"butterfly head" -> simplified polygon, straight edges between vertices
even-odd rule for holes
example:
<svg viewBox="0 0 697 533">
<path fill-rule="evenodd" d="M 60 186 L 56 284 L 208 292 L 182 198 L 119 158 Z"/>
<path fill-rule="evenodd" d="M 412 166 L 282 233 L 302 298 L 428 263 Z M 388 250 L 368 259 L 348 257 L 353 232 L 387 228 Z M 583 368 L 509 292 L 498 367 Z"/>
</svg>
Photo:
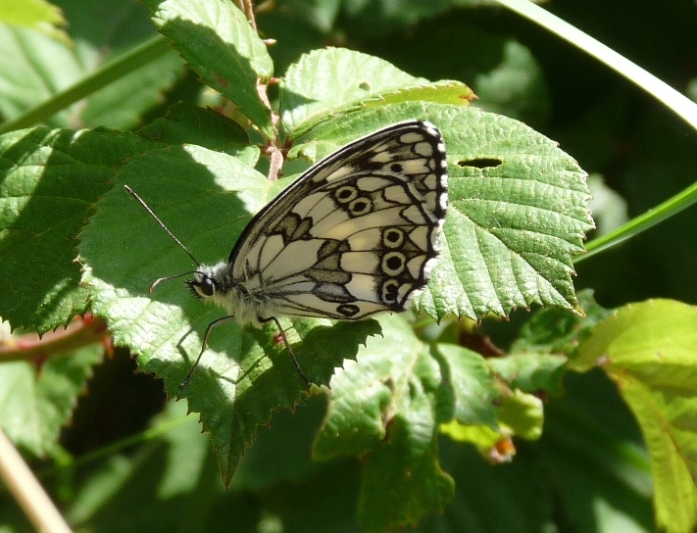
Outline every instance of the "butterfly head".
<svg viewBox="0 0 697 533">
<path fill-rule="evenodd" d="M 190 291 L 195 297 L 204 301 L 211 300 L 215 300 L 216 296 L 225 291 L 226 271 L 229 270 L 229 263 L 223 261 L 213 266 L 200 265 L 197 271 L 193 272 L 194 278 L 185 282 Z"/>
<path fill-rule="evenodd" d="M 255 319 L 247 317 L 245 302 L 249 299 L 244 297 L 247 293 L 241 285 L 233 281 L 230 262 L 222 261 L 213 266 L 202 265 L 195 271 L 193 279 L 187 280 L 186 284 L 193 295 L 204 302 L 212 304 L 227 310 L 229 314 L 246 323 Z"/>
</svg>

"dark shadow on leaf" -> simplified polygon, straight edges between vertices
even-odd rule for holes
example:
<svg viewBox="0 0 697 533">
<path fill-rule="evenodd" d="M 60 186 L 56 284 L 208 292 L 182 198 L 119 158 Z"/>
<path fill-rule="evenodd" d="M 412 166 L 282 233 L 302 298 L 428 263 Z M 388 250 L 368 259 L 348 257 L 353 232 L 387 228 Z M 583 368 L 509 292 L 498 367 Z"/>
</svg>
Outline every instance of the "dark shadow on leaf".
<svg viewBox="0 0 697 533">
<path fill-rule="evenodd" d="M 75 262 L 78 236 L 91 215 L 98 200 L 111 186 L 114 175 L 127 157 L 156 146 L 153 142 L 141 140 L 129 133 L 97 130 L 80 132 L 37 128 L 4 136 L 5 149 L 1 155 L 5 169 L 0 180 L 14 204 L 12 210 L 4 209 L 5 213 L 16 212 L 17 216 L 3 220 L 5 231 L 0 246 L 0 280 L 3 287 L 3 307 L 0 314 L 15 326 L 35 327 L 42 332 L 66 323 L 76 314 L 83 313 L 87 307 L 88 290 L 80 286 L 80 265 Z M 16 173 L 25 173 L 22 180 L 15 180 Z"/>
</svg>

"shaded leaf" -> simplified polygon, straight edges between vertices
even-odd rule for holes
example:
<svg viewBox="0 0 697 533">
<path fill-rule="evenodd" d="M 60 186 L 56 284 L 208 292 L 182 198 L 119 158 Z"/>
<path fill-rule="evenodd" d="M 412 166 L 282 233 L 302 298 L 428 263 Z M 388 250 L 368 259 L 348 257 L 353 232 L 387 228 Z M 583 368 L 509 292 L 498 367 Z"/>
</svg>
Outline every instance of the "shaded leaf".
<svg viewBox="0 0 697 533">
<path fill-rule="evenodd" d="M 193 3 L 186 0 L 146 0 L 146 4 L 153 10 L 153 20 L 162 34 L 172 39 L 174 46 L 193 70 L 199 74 L 205 83 L 223 94 L 269 137 L 273 136 L 270 111 L 262 100 L 257 89 L 257 83 L 268 81 L 273 71 L 273 64 L 264 44 L 242 13 L 233 3 L 220 0 L 204 0 Z"/>
<path fill-rule="evenodd" d="M 585 316 L 565 309 L 542 309 L 533 314 L 531 318 L 522 326 L 518 338 L 511 347 L 511 353 L 519 353 L 532 352 L 544 354 L 553 353 L 571 355 L 578 347 L 580 343 L 588 337 L 596 324 L 611 314 L 609 310 L 603 308 L 595 301 L 591 290 L 582 290 L 577 293 L 579 304 Z"/>
<path fill-rule="evenodd" d="M 181 102 L 170 107 L 165 117 L 157 119 L 138 131 L 140 136 L 172 145 L 187 144 L 193 144 L 236 157 L 242 162 L 249 166 L 253 166 L 257 163 L 260 152 L 258 147 L 251 145 L 247 133 L 235 122 L 211 109 L 198 107 L 187 103 Z"/>
<path fill-rule="evenodd" d="M 419 341 L 403 318 L 397 315 L 382 315 L 379 320 L 383 336 L 370 338 L 356 363 L 346 362 L 344 370 L 338 370 L 331 383 L 332 393 L 329 412 L 313 448 L 313 457 L 326 458 L 339 454 L 364 454 L 358 509 L 360 521 L 366 531 L 394 530 L 409 524 L 415 524 L 428 512 L 441 510 L 452 497 L 454 486 L 452 480 L 439 467 L 436 440 L 438 428 L 436 417 L 439 395 L 438 364 L 428 355 L 429 347 Z"/>
<path fill-rule="evenodd" d="M 438 463 L 436 440 L 433 430 L 434 419 L 432 407 L 425 396 L 419 395 L 404 399 L 399 411 L 392 420 L 384 443 L 368 456 L 363 466 L 358 508 L 359 519 L 366 532 L 396 531 L 408 525 L 415 525 L 429 512 L 441 512 L 453 497 L 455 488 L 453 479 L 442 471 Z"/>
<path fill-rule="evenodd" d="M 22 449 L 41 459 L 55 450 L 60 429 L 70 421 L 78 396 L 84 388 L 86 379 L 91 375 L 93 366 L 101 360 L 103 353 L 102 345 L 96 344 L 69 353 L 51 357 L 38 368 L 32 363 L 23 361 L 7 362 L 0 366 L 0 425 L 10 440 Z"/>
<path fill-rule="evenodd" d="M 9 133 L 0 137 L 0 271 L 0 283 L 4 287 L 0 315 L 15 327 L 31 327 L 41 333 L 65 324 L 75 315 L 83 313 L 87 307 L 88 291 L 79 285 L 81 267 L 75 262 L 77 237 L 92 211 L 94 204 L 108 188 L 117 170 L 128 157 L 156 145 L 132 134 L 106 131 L 78 132 L 38 128 Z"/>
</svg>

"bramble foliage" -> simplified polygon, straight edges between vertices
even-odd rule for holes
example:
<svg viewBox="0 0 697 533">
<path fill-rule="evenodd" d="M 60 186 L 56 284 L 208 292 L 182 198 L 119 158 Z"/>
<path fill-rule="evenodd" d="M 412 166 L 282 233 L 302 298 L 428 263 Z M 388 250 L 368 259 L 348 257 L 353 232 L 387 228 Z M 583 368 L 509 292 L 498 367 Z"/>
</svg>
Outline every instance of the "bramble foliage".
<svg viewBox="0 0 697 533">
<path fill-rule="evenodd" d="M 126 0 L 109 3 L 61 2 L 69 28 L 48 36 L 30 27 L 0 26 L 0 43 L 22 60 L 0 65 L 4 85 L 33 88 L 0 100 L 5 127 L 1 136 L 0 279 L 4 287 L 0 315 L 13 327 L 48 335 L 30 345 L 8 343 L 11 361 L 0 366 L 0 426 L 28 457 L 53 459 L 51 485 L 69 522 L 77 531 L 167 531 L 176 528 L 303 531 L 538 531 L 542 529 L 609 531 L 620 521 L 633 531 L 690 531 L 697 520 L 695 436 L 697 373 L 695 309 L 676 300 L 657 299 L 626 305 L 627 301 L 680 293 L 627 291 L 637 272 L 616 277 L 612 265 L 603 267 L 622 289 L 609 299 L 610 281 L 581 270 L 581 285 L 594 286 L 618 309 L 604 310 L 589 292 L 575 292 L 573 263 L 593 226 L 586 174 L 574 159 L 527 123 L 563 136 L 589 169 L 603 168 L 590 121 L 624 112 L 611 106 L 613 95 L 574 114 L 572 125 L 562 128 L 548 110 L 571 99 L 557 88 L 565 82 L 546 53 L 486 30 L 488 9 L 445 11 L 469 2 L 386 2 L 282 1 L 255 16 L 257 30 L 234 4 L 221 0 L 145 0 L 150 13 Z M 415 311 L 357 322 L 278 317 L 311 387 L 299 376 L 273 322 L 258 329 L 228 322 L 213 330 L 200 366 L 189 383 L 180 387 L 201 347 L 206 327 L 225 312 L 200 303 L 176 280 L 147 291 L 154 279 L 193 270 L 192 261 L 122 188 L 131 186 L 202 264 L 224 259 L 253 216 L 310 165 L 356 138 L 393 123 L 418 118 L 438 126 L 448 147 L 449 203 L 440 256 L 429 285 L 415 300 Z M 161 379 L 167 395 L 183 399 L 151 419 L 155 431 L 145 434 L 143 425 L 113 429 L 113 441 L 137 431 L 144 442 L 125 453 L 102 448 L 85 466 L 78 466 L 90 431 L 80 424 L 81 413 L 115 402 L 105 419 L 116 425 L 121 399 L 134 397 L 128 385 L 104 386 L 103 351 L 121 358 L 125 347 L 136 356 L 139 370 Z M 58 99 L 26 124 L 38 101 L 69 91 L 80 81 L 85 99 L 63 110 Z M 65 324 L 89 311 L 90 334 L 54 340 Z M 0 522 L 12 531 L 28 527 L 13 505 L 1 505 Z M 116 352 L 94 331 L 106 323 Z M 325 44 L 342 36 L 362 51 Z M 34 20 L 57 20 L 49 8 Z M 97 383 L 113 396 L 104 400 Z M 692 156 L 676 151 L 680 163 Z"/>
</svg>

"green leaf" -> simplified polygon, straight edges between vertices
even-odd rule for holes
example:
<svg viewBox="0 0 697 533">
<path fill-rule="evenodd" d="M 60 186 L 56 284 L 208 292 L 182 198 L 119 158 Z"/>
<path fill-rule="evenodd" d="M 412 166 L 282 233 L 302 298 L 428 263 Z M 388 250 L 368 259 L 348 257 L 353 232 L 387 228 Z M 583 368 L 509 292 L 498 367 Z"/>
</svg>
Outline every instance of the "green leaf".
<svg viewBox="0 0 697 533">
<path fill-rule="evenodd" d="M 427 351 L 426 346 L 417 339 L 402 317 L 385 315 L 379 319 L 382 329 L 382 337 L 371 338 L 355 362 L 346 360 L 342 369 L 338 369 L 331 381 L 331 400 L 327 417 L 313 447 L 313 457 L 322 460 L 341 454 L 360 455 L 370 451 L 382 443 L 386 434 L 387 417 L 398 407 L 400 397 L 407 393 L 410 379 L 414 379 L 413 375 L 417 359 L 417 353 Z"/>
<path fill-rule="evenodd" d="M 597 323 L 609 316 L 611 312 L 603 308 L 594 300 L 592 290 L 582 290 L 577 294 L 580 306 L 585 316 L 563 309 L 542 309 L 537 312 L 522 326 L 519 337 L 510 348 L 510 353 L 520 353 L 531 352 L 543 354 L 555 353 L 571 355 L 578 347 L 580 343 L 588 337 Z"/>
<path fill-rule="evenodd" d="M 415 525 L 429 512 L 441 512 L 454 496 L 454 481 L 439 467 L 435 435 L 433 431 L 434 420 L 432 407 L 424 394 L 412 397 L 404 397 L 398 413 L 390 422 L 389 433 L 381 446 L 368 456 L 364 465 L 358 506 L 359 520 L 366 532 L 396 531 L 408 525 Z"/>
<path fill-rule="evenodd" d="M 445 229 L 443 251 L 434 271 L 429 287 L 418 300 L 421 308 L 439 319 L 450 313 L 475 319 L 488 314 L 505 315 L 517 307 L 527 307 L 535 303 L 570 309 L 578 309 L 571 276 L 573 272 L 571 257 L 583 251 L 583 235 L 593 227 L 587 205 L 589 196 L 584 173 L 574 160 L 557 148 L 556 144 L 515 120 L 471 109 L 442 106 L 443 111 L 432 118 L 444 134 L 448 155 L 450 181 L 449 190 L 450 202 Z"/>
<path fill-rule="evenodd" d="M 394 415 L 405 395 L 414 394 L 412 380 L 418 379 L 423 394 L 429 396 L 437 423 L 454 418 L 466 423 L 496 426 L 496 413 L 493 403 L 498 393 L 491 374 L 480 356 L 459 346 L 440 344 L 431 348 L 419 341 L 401 316 L 383 315 L 379 320 L 382 327 L 382 338 L 371 338 L 365 349 L 361 351 L 356 362 L 347 361 L 342 369 L 337 371 L 331 382 L 332 397 L 327 417 L 313 449 L 313 456 L 318 459 L 326 459 L 338 455 L 360 455 L 370 451 L 384 441 L 390 416 Z"/>
<path fill-rule="evenodd" d="M 161 32 L 172 40 L 175 48 L 189 64 L 192 69 L 199 74 L 205 83 L 225 95 L 268 137 L 274 137 L 270 111 L 259 96 L 258 84 L 269 80 L 273 72 L 273 64 L 264 44 L 242 13 L 233 3 L 220 0 L 204 0 L 194 3 L 184 0 L 146 0 L 146 4 L 153 10 L 153 20 Z"/>
<path fill-rule="evenodd" d="M 87 306 L 88 290 L 79 285 L 80 267 L 76 262 L 76 238 L 86 222 L 96 201 L 107 189 L 116 172 L 125 159 L 155 145 L 132 134 L 104 131 L 78 132 L 38 128 L 0 135 L 0 155 L 2 162 L 0 193 L 0 283 L 4 287 L 0 315 L 15 327 L 32 327 L 40 333 L 64 325 L 75 315 L 83 313 Z"/>
<path fill-rule="evenodd" d="M 0 0 L 0 21 L 13 25 L 22 26 L 43 32 L 47 35 L 55 39 L 63 41 L 66 44 L 70 45 L 71 41 L 64 31 L 58 27 L 64 26 L 66 22 L 60 9 L 45 0 L 25 0 L 21 2 L 17 2 L 13 0 Z"/>
<path fill-rule="evenodd" d="M 357 455 L 363 458 L 363 470 L 359 502 L 359 516 L 364 527 L 370 531 L 391 530 L 417 523 L 427 512 L 440 511 L 452 497 L 453 481 L 439 467 L 436 441 L 440 422 L 456 416 L 475 424 L 496 425 L 493 401 L 497 391 L 481 357 L 457 346 L 441 345 L 431 348 L 418 340 L 402 316 L 385 314 L 379 318 L 383 336 L 370 338 L 355 362 L 346 362 L 343 369 L 337 371 L 331 382 L 332 395 L 328 413 L 313 449 L 313 458 L 326 459 L 339 455 Z"/>
<path fill-rule="evenodd" d="M 278 332 L 272 323 L 259 330 L 232 322 L 213 329 L 202 363 L 185 389 L 178 388 L 200 350 L 206 326 L 226 314 L 220 309 L 202 305 L 178 282 L 162 283 L 151 295 L 147 288 L 158 277 L 192 271 L 191 260 L 122 188 L 123 183 L 132 187 L 202 262 L 216 262 L 226 256 L 250 219 L 280 187 L 272 184 L 256 171 L 228 155 L 191 145 L 148 152 L 131 160 L 120 172 L 114 189 L 104 197 L 82 235 L 80 254 L 85 270 L 84 282 L 93 290 L 93 312 L 108 319 L 116 345 L 127 345 L 138 355 L 141 368 L 164 378 L 168 392 L 187 397 L 191 411 L 200 412 L 204 429 L 210 432 L 224 478 L 228 483 L 246 446 L 253 438 L 259 425 L 267 423 L 273 410 L 297 404 L 306 386 L 281 341 L 273 337 Z M 380 332 L 375 321 L 332 324 L 326 320 L 294 320 L 287 336 L 306 375 L 316 384 L 326 384 L 334 368 L 355 354 L 367 336 Z"/>
<path fill-rule="evenodd" d="M 579 371 L 586 371 L 599 365 L 617 385 L 620 392 L 638 421 L 650 452 L 655 486 L 655 510 L 658 524 L 670 532 L 690 531 L 697 523 L 697 435 L 693 422 L 697 417 L 697 308 L 667 300 L 651 300 L 643 303 L 625 306 L 597 326 L 590 337 L 578 349 L 579 357 L 569 362 L 569 368 Z"/>
<path fill-rule="evenodd" d="M 96 344 L 72 352 L 49 358 L 39 367 L 26 361 L 6 362 L 0 366 L 0 425 L 10 440 L 23 449 L 38 458 L 42 458 L 54 451 L 61 428 L 70 421 L 77 399 L 78 394 L 82 392 L 86 379 L 92 374 L 92 367 L 101 360 L 103 353 L 102 345 Z"/>
<path fill-rule="evenodd" d="M 515 452 L 511 439 L 512 436 L 518 436 L 526 440 L 537 440 L 541 437 L 544 418 L 543 407 L 540 399 L 532 395 L 518 390 L 502 396 L 498 399 L 497 420 L 497 425 L 468 425 L 455 419 L 441 426 L 441 432 L 456 441 L 469 442 L 475 445 L 483 456 L 494 463 L 510 461 Z M 502 448 L 501 443 L 506 443 Z"/>
<path fill-rule="evenodd" d="M 439 385 L 450 390 L 449 396 L 453 399 L 453 410 L 449 417 L 440 417 L 438 421 L 446 421 L 452 418 L 463 424 L 480 425 L 486 425 L 493 428 L 497 427 L 497 416 L 494 403 L 499 394 L 494 378 L 485 361 L 480 355 L 465 348 L 450 344 L 436 344 L 436 357 L 441 365 L 445 383 Z"/>
<path fill-rule="evenodd" d="M 123 2 L 111 2 L 101 7 L 99 31 L 95 30 L 94 19 L 84 16 L 85 5 L 66 7 L 71 32 L 81 37 L 73 44 L 59 42 L 39 32 L 23 28 L 0 25 L 0 112 L 6 120 L 15 119 L 38 104 L 61 93 L 89 76 L 106 64 L 122 58 L 155 33 L 146 17 L 147 9 L 128 7 L 128 16 L 124 16 Z M 143 113 L 159 103 L 163 92 L 171 87 L 183 71 L 183 61 L 173 52 L 169 52 L 130 72 L 100 91 L 96 82 L 94 92 L 90 97 L 44 120 L 50 125 L 62 127 L 91 127 L 102 126 L 118 128 L 131 128 L 139 123 Z"/>
<path fill-rule="evenodd" d="M 216 151 L 222 152 L 235 157 L 248 166 L 253 166 L 258 162 L 260 151 L 257 146 L 251 145 L 247 134 L 237 123 L 222 115 L 208 108 L 203 108 L 184 102 L 180 102 L 170 107 L 165 117 L 157 119 L 138 131 L 140 136 L 171 145 L 194 144 Z"/>
<path fill-rule="evenodd" d="M 487 359 L 487 364 L 498 377 L 506 382 L 509 387 L 532 393 L 545 390 L 558 394 L 561 392 L 561 384 L 565 371 L 566 357 L 554 355 L 515 353 L 505 357 Z"/>
<path fill-rule="evenodd" d="M 416 78 L 398 69 L 389 63 L 376 57 L 345 49 L 329 48 L 322 50 L 317 50 L 305 55 L 295 64 L 289 68 L 281 86 L 280 97 L 280 112 L 284 129 L 291 138 L 299 137 L 321 122 L 341 112 L 362 107 L 367 100 L 373 105 L 386 105 L 405 101 L 424 100 L 451 100 L 459 95 L 471 96 L 471 91 L 461 82 L 443 82 L 439 84 L 430 84 L 427 80 Z M 306 81 L 313 80 L 313 84 Z"/>
</svg>

